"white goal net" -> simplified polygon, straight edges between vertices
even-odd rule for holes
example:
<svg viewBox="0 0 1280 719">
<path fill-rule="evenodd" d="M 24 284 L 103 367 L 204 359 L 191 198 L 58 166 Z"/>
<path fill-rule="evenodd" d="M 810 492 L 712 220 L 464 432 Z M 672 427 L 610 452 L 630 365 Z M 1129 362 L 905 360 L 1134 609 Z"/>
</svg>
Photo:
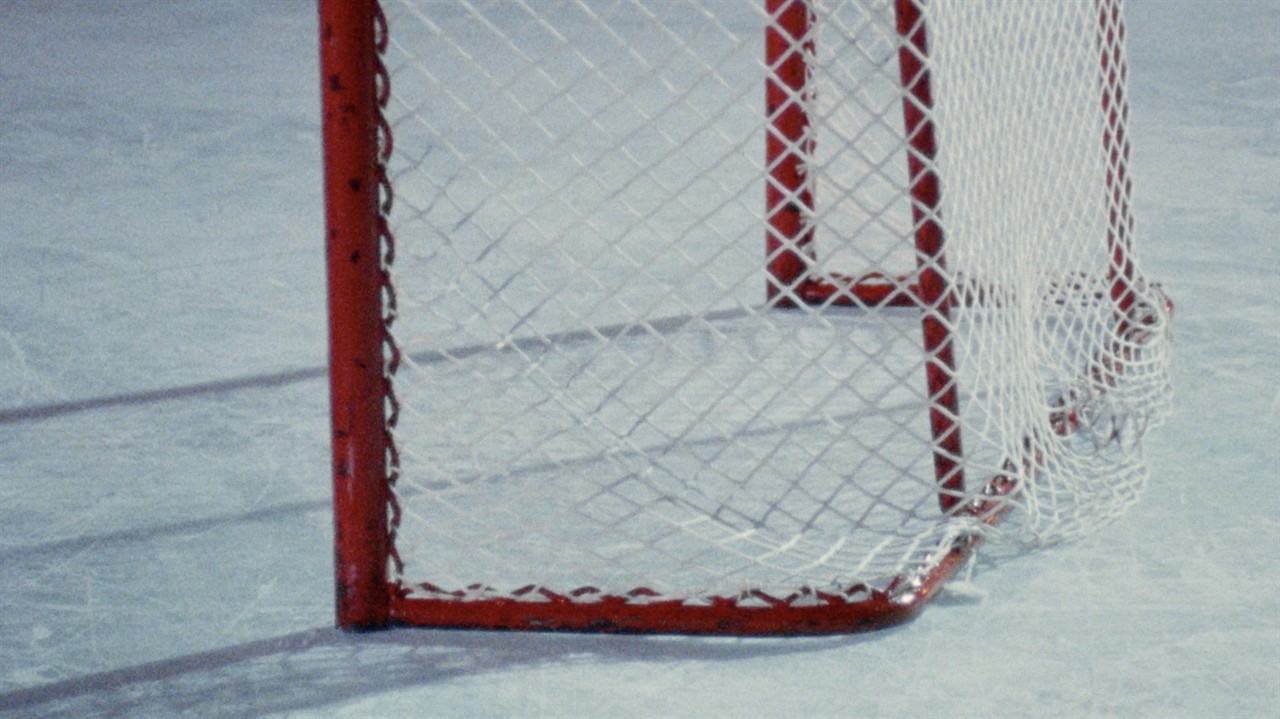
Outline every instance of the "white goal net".
<svg viewBox="0 0 1280 719">
<path fill-rule="evenodd" d="M 852 601 L 878 591 L 903 591 L 962 543 L 984 536 L 1032 544 L 1073 537 L 1100 525 L 1130 505 L 1147 481 L 1141 441 L 1167 405 L 1167 300 L 1143 278 L 1133 258 L 1124 130 L 1123 35 L 1117 4 L 1107 0 L 1005 3 L 978 0 L 767 2 L 570 1 L 387 2 L 389 102 L 393 325 L 401 360 L 395 375 L 394 581 L 407 596 L 465 601 L 497 598 L 703 602 L 737 596 L 743 605 L 802 594 Z M 776 79 L 787 62 L 804 63 L 798 84 Z M 787 211 L 799 230 L 785 234 L 772 220 Z M 919 192 L 930 177 L 941 183 L 934 202 Z M 799 26 L 781 18 L 791 4 L 803 7 Z M 769 36 L 790 44 L 770 55 Z M 788 112 L 804 119 L 780 130 Z"/>
</svg>

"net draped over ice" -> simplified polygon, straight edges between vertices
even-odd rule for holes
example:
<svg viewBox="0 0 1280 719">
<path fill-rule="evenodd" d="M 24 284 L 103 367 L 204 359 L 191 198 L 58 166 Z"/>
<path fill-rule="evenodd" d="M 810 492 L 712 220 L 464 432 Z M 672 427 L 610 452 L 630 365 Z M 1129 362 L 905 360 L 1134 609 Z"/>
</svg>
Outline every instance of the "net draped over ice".
<svg viewBox="0 0 1280 719">
<path fill-rule="evenodd" d="M 983 534 L 1034 543 L 1069 538 L 1100 525 L 1133 502 L 1146 480 L 1140 438 L 1161 417 L 1167 394 L 1167 304 L 1115 243 L 1130 243 L 1118 80 L 1105 60 L 1123 62 L 1106 2 L 994 3 L 967 1 L 924 4 L 942 204 L 929 214 L 944 233 L 950 343 L 954 351 L 964 489 L 949 512 L 940 505 L 921 318 L 938 307 L 919 301 L 907 307 L 766 302 L 766 81 L 764 3 L 580 2 L 388 3 L 392 205 L 396 341 L 403 358 L 393 384 L 398 403 L 397 580 L 412 592 L 503 596 L 533 585 L 559 593 L 626 595 L 641 587 L 667 599 L 876 588 L 934 563 L 959 537 Z M 806 87 L 792 97 L 810 117 L 803 171 L 816 200 L 803 219 L 814 235 L 807 276 L 882 274 L 905 297 L 918 270 L 895 10 L 889 2 L 815 2 Z M 983 521 L 1009 506 L 1015 509 L 995 527 Z M 1123 299 L 1114 291 L 1117 274 L 1129 278 Z"/>
</svg>

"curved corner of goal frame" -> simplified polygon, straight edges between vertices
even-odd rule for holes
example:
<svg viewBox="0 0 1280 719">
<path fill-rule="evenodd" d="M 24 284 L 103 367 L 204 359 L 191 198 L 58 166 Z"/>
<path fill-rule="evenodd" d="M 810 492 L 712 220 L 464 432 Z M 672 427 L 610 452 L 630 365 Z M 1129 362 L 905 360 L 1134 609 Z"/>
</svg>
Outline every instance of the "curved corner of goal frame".
<svg viewBox="0 0 1280 719">
<path fill-rule="evenodd" d="M 640 589 L 626 596 L 597 595 L 584 602 L 582 589 L 570 596 L 536 589 L 537 600 L 504 596 L 472 600 L 415 596 L 392 586 L 389 622 L 380 626 L 343 627 L 354 630 L 406 627 L 439 629 L 639 634 L 747 636 L 812 636 L 862 633 L 902 625 L 915 619 L 954 573 L 970 559 L 982 539 L 974 535 L 958 541 L 936 564 L 913 579 L 898 577 L 889 590 L 878 590 L 857 601 L 814 603 L 796 602 L 804 593 L 780 600 L 757 592 L 737 597 L 718 597 L 696 605 L 681 600 L 660 598 Z"/>
</svg>

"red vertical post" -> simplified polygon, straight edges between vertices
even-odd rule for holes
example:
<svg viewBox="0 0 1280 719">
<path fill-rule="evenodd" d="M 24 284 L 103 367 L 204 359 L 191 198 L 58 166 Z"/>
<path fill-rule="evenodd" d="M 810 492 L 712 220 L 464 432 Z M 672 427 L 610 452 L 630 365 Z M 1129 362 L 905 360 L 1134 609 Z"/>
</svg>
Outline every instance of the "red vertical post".
<svg viewBox="0 0 1280 719">
<path fill-rule="evenodd" d="M 935 475 L 942 492 L 938 497 L 943 511 L 949 511 L 960 502 L 959 494 L 964 488 L 963 473 L 959 463 L 962 451 L 959 422 L 959 402 L 951 327 L 951 307 L 953 299 L 947 280 L 944 236 L 938 217 L 941 198 L 941 183 L 935 169 L 937 142 L 932 116 L 933 104 L 930 74 L 926 65 L 928 54 L 927 28 L 919 3 L 925 0 L 897 0 L 895 6 L 897 31 L 902 40 L 899 55 L 900 72 L 904 91 L 904 121 L 909 150 L 908 164 L 915 238 L 920 302 L 924 311 L 922 325 L 926 364 L 926 378 L 930 399 L 930 423 L 934 446 Z"/>
<path fill-rule="evenodd" d="M 765 50 L 769 75 L 766 81 L 766 107 L 769 120 L 766 138 L 766 165 L 768 172 L 766 191 L 766 215 L 768 223 L 766 246 L 768 270 L 767 299 L 779 306 L 795 306 L 795 301 L 777 296 L 805 279 L 812 256 L 813 229 L 809 223 L 814 203 L 813 192 L 804 167 L 813 155 L 813 141 L 809 130 L 810 122 L 804 102 L 808 89 L 809 59 L 813 56 L 814 42 L 810 33 L 811 19 L 810 0 L 766 0 L 766 8 L 770 21 L 766 27 Z"/>
<path fill-rule="evenodd" d="M 349 629 L 374 628 L 387 624 L 389 615 L 387 580 L 388 532 L 387 436 L 384 423 L 384 327 L 381 302 L 382 274 L 378 198 L 378 162 L 375 27 L 376 0 L 323 0 L 319 2 L 329 311 L 331 418 L 333 461 L 337 625 Z"/>
<path fill-rule="evenodd" d="M 1111 298 L 1120 315 L 1123 330 L 1128 312 L 1135 300 L 1133 284 L 1135 268 L 1131 255 L 1130 240 L 1133 229 L 1133 218 L 1129 203 L 1131 187 L 1127 172 L 1130 148 L 1126 131 L 1128 108 L 1125 92 L 1127 69 L 1123 53 L 1124 28 L 1120 5 L 1116 0 L 1096 0 L 1098 15 L 1098 37 L 1102 86 L 1101 107 L 1104 119 L 1103 143 L 1107 158 L 1106 187 L 1109 213 L 1108 248 L 1111 255 L 1111 267 L 1109 272 Z"/>
</svg>

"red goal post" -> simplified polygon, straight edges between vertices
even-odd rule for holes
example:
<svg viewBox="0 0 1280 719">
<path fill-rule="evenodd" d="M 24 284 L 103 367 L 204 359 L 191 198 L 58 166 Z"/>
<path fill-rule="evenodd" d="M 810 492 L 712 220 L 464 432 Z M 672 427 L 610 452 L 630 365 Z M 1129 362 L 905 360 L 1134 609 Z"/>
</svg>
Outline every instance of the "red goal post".
<svg viewBox="0 0 1280 719">
<path fill-rule="evenodd" d="M 956 237 L 979 234 L 961 202 L 948 206 L 943 195 L 954 190 L 946 170 L 969 180 L 969 168 L 945 153 L 947 110 L 936 110 L 934 76 L 932 5 L 921 0 L 826 4 L 842 6 L 821 18 L 811 0 L 767 0 L 753 15 L 760 27 L 763 108 L 758 117 L 763 155 L 759 178 L 732 188 L 731 202 L 763 187 L 765 200 L 753 219 L 766 237 L 755 275 L 703 276 L 704 261 L 689 261 L 694 270 L 676 269 L 672 286 L 706 280 L 718 294 L 705 303 L 672 289 L 688 311 L 673 318 L 670 314 L 632 315 L 593 324 L 594 310 L 542 329 L 539 312 L 558 301 L 554 286 L 541 300 L 502 294 L 537 268 L 537 258 L 509 262 L 523 273 L 499 282 L 477 271 L 475 281 L 523 315 L 511 326 L 499 326 L 493 341 L 466 342 L 470 328 L 451 344 L 402 346 L 396 328 L 407 308 L 393 272 L 403 235 L 393 216 L 393 197 L 400 200 L 395 172 L 397 127 L 418 132 L 406 113 L 388 118 L 401 73 L 408 79 L 413 63 L 389 70 L 385 58 L 396 31 L 377 0 L 320 0 L 320 22 L 328 270 L 337 602 L 338 625 L 361 630 L 399 624 L 452 627 L 632 632 L 787 634 L 851 632 L 894 624 L 913 617 L 968 558 L 1000 518 L 1014 509 L 1029 514 L 1045 505 L 1036 488 L 1068 474 L 1071 490 L 1051 492 L 1071 497 L 1061 519 L 1053 509 L 1025 522 L 1035 540 L 1082 532 L 1084 495 L 1098 491 L 1072 475 L 1082 463 L 1067 445 L 1103 442 L 1107 458 L 1118 467 L 1110 481 L 1126 483 L 1118 495 L 1128 504 L 1145 478 L 1145 469 L 1133 459 L 1142 433 L 1157 419 L 1168 387 L 1164 372 L 1164 330 L 1170 308 L 1158 289 L 1144 281 L 1133 258 L 1124 87 L 1123 28 L 1119 0 L 1083 0 L 1094 27 L 1082 43 L 1092 49 L 1093 66 L 1080 71 L 1097 92 L 1090 107 L 1071 109 L 1092 136 L 1098 170 L 1079 184 L 1096 183 L 1087 210 L 1104 219 L 1104 237 L 1090 238 L 1087 250 L 1069 250 L 1063 257 L 1092 253 L 1100 258 L 1096 265 L 1067 266 L 1060 273 L 1033 271 L 1045 277 L 1021 283 L 1015 291 L 1001 283 L 1008 274 L 973 262 L 968 244 L 959 244 L 960 263 L 952 263 L 949 224 L 955 214 Z M 815 330 L 826 334 L 811 359 L 792 358 L 786 363 L 800 374 L 838 354 L 841 358 L 822 381 L 833 386 L 797 401 L 814 412 L 824 427 L 839 415 L 825 404 L 834 396 L 843 404 L 865 398 L 877 419 L 853 421 L 900 432 L 907 441 L 921 444 L 930 469 L 922 479 L 920 459 L 899 460 L 889 445 L 902 439 L 872 439 L 833 427 L 831 443 L 793 450 L 800 456 L 781 461 L 787 443 L 804 444 L 794 410 L 767 406 L 740 420 L 720 420 L 681 394 L 687 385 L 718 382 L 716 376 L 699 374 L 698 365 L 716 364 L 719 356 L 691 358 L 684 385 L 663 380 L 671 371 L 646 375 L 644 368 L 663 359 L 627 359 L 622 366 L 641 368 L 604 392 L 603 399 L 572 394 L 584 376 L 607 383 L 609 371 L 594 366 L 604 354 L 629 352 L 629 339 L 657 340 L 660 355 L 685 357 L 686 345 L 669 335 L 689 330 L 708 331 L 717 353 L 738 352 L 741 357 L 724 365 L 747 386 L 761 379 L 755 373 L 803 388 L 809 378 L 780 378 L 774 368 L 758 369 L 763 360 L 758 348 L 731 348 L 713 322 L 725 318 L 750 326 L 732 330 L 748 335 L 786 323 L 814 321 L 815 326 L 782 330 L 791 344 L 803 344 Z M 549 387 L 546 397 L 531 399 L 524 411 L 530 425 L 563 418 L 564 427 L 525 436 L 507 424 L 494 431 L 494 439 L 528 447 L 510 462 L 524 469 L 516 470 L 439 456 L 449 449 L 433 445 L 426 451 L 402 446 L 424 441 L 420 431 L 399 427 L 403 404 L 396 377 L 406 361 L 424 378 L 420 386 L 405 385 L 414 417 L 428 417 L 432 393 L 477 377 L 465 364 L 487 353 L 498 353 L 520 364 L 518 371 L 495 365 L 513 376 L 537 375 L 538 388 Z M 440 538 L 440 522 L 448 517 L 467 524 L 466 511 L 492 510 L 496 516 L 518 519 L 520 506 L 551 487 L 582 499 L 567 500 L 554 519 L 588 519 L 575 535 L 591 545 L 572 560 L 603 575 L 597 581 L 575 566 L 560 582 L 540 579 L 533 570 L 562 551 L 503 557 L 473 582 L 461 578 L 468 566 L 465 557 L 441 573 L 458 579 L 451 583 L 406 573 L 402 544 L 407 514 L 415 517 L 415 537 Z M 1027 412 L 985 408 L 985 397 L 1010 391 L 988 378 L 983 368 L 967 369 L 976 355 L 1008 340 L 984 335 L 994 313 L 1011 314 L 1017 301 L 1042 314 L 1017 322 L 1043 329 L 1049 351 L 1079 356 L 1068 370 L 1042 368 L 1038 395 L 1048 410 L 1025 423 L 992 431 L 993 419 Z M 517 180 L 492 179 L 509 164 L 504 157 L 490 167 L 443 171 L 423 189 L 410 178 L 404 183 L 436 201 L 411 198 L 410 227 L 440 204 L 456 205 L 456 228 L 500 204 L 511 209 L 477 236 L 494 245 L 515 242 L 513 226 L 537 226 L 544 208 L 501 198 L 501 192 L 518 190 Z M 562 229 L 551 229 L 523 240 L 555 252 L 578 241 L 575 232 L 583 225 L 608 232 L 603 219 L 633 212 L 632 220 L 647 229 L 653 215 L 636 209 L 647 197 L 626 198 L 621 209 L 607 203 L 651 175 L 655 195 L 665 191 L 667 157 L 700 155 L 675 144 L 651 164 L 627 145 L 641 129 L 618 133 L 626 163 L 642 179 L 609 186 L 611 194 Z M 584 60 L 583 51 L 567 80 L 555 79 L 576 114 L 563 127 L 536 114 L 544 108 L 528 108 L 532 129 L 551 135 L 550 144 L 566 145 L 589 127 L 612 131 L 606 112 L 630 100 L 601 101 L 599 110 L 582 109 L 599 99 L 593 95 L 571 96 L 590 82 L 626 90 L 622 83 Z M 550 20 L 519 17 L 522 24 L 506 36 L 508 16 L 462 2 L 452 27 L 469 27 L 516 58 L 554 62 L 557 55 L 536 55 L 534 31 L 555 38 L 558 27 Z M 815 77 L 824 74 L 823 94 L 842 89 L 855 96 L 862 87 L 848 87 L 852 77 L 883 85 L 887 76 L 896 82 L 896 118 L 890 119 L 876 99 L 864 101 L 871 117 L 853 130 L 841 125 L 840 111 L 820 106 Z M 857 39 L 848 46 L 891 48 L 865 77 L 856 69 L 833 79 L 828 59 L 820 59 L 824 19 Z M 840 272 L 818 253 L 828 246 L 818 234 L 839 235 L 846 226 L 895 236 L 901 247 L 855 255 L 862 267 Z M 899 162 L 894 170 L 870 157 L 866 172 L 895 195 L 865 218 L 860 214 L 872 200 L 858 195 L 869 182 L 841 177 L 847 157 L 868 158 L 860 142 L 896 132 L 900 145 L 885 150 L 884 157 Z M 857 365 L 875 352 L 845 337 L 844 322 L 882 322 L 891 343 L 914 342 L 919 356 L 904 367 L 879 358 L 875 366 Z M 547 480 L 531 489 L 512 490 L 511 506 L 489 503 L 478 485 L 507 480 L 512 486 L 559 468 L 567 475 L 592 462 L 619 476 L 592 477 L 566 489 Z M 632 279 L 615 268 L 606 271 L 589 264 L 590 257 L 635 254 L 630 245 L 577 248 L 567 261 L 595 284 L 616 282 L 606 291 L 618 296 L 632 292 Z M 589 412 L 626 395 L 626 410 L 634 410 L 635 397 L 655 406 L 637 411 L 629 430 L 573 435 L 579 428 L 612 422 L 612 404 L 601 421 Z M 818 465 L 848 462 L 860 452 L 870 456 L 866 467 L 887 467 L 895 478 L 877 482 L 874 489 L 852 487 L 863 480 L 855 473 Z M 402 457 L 407 453 L 463 468 L 435 478 L 433 466 L 414 464 L 416 473 L 431 475 L 406 489 Z M 411 165 L 450 147 L 446 162 L 465 164 L 470 157 L 464 149 L 453 149 L 434 126 Z M 634 545 L 652 556 L 613 576 L 608 561 L 632 561 L 598 536 L 606 531 L 619 531 L 618 545 Z M 557 533 L 506 536 L 515 520 L 489 524 L 491 534 L 512 545 L 563 542 Z M 638 581 L 634 576 L 665 561 L 680 571 L 696 564 L 696 578 L 664 585 L 663 577 Z M 475 76 L 493 85 L 475 91 L 492 91 L 520 105 L 517 83 L 483 67 Z M 526 164 L 516 172 L 548 174 L 530 163 L 547 155 L 503 138 L 501 151 Z M 855 386 L 849 375 L 878 373 L 916 388 L 894 391 Z M 598 454 L 568 457 L 540 448 L 572 435 L 574 447 L 593 447 Z M 736 39 L 737 19 L 708 21 L 708 29 L 734 38 L 733 51 L 752 42 Z M 822 202 L 830 195 L 853 206 L 854 220 L 834 219 Z M 718 389 L 712 403 L 751 404 L 750 390 Z M 848 553 L 842 530 L 851 536 L 882 533 L 867 539 L 866 561 Z M 635 439 L 636 426 L 676 438 L 656 449 Z M 883 420 L 883 416 L 900 410 L 902 393 L 920 406 L 911 419 Z M 751 452 L 761 427 L 781 437 L 768 452 Z M 734 453 L 754 457 L 740 470 L 746 478 L 732 476 L 722 458 Z M 946 32 L 965 32 L 963 13 L 939 13 Z M 594 183 L 609 184 L 598 170 L 606 161 L 592 158 L 580 170 Z M 757 277 L 764 304 L 750 304 L 739 289 Z M 411 8 L 402 17 L 421 20 L 434 34 L 445 23 Z M 776 559 L 811 541 L 816 548 L 796 556 L 797 569 Z M 476 553 L 487 558 L 500 552 L 501 542 L 483 537 Z M 480 426 L 497 425 L 491 414 L 456 429 L 460 438 Z M 429 62 L 416 66 L 431 89 L 449 80 L 435 77 Z M 551 361 L 574 365 L 563 378 L 541 374 Z M 463 90 L 446 90 L 440 104 L 471 102 Z M 474 305 L 459 305 L 497 327 L 481 300 Z M 574 182 L 569 176 L 564 182 L 542 180 L 547 197 Z M 837 154 L 821 158 L 822 132 L 829 132 Z M 681 414 L 676 430 L 651 418 L 660 414 Z M 547 348 L 571 343 L 598 347 L 587 353 Z M 886 521 L 864 519 L 872 509 L 902 514 Z M 562 193 L 544 201 L 550 209 L 570 207 Z M 908 263 L 878 262 L 907 247 Z M 779 469 L 785 476 L 775 488 L 760 476 Z M 911 341 L 897 328 L 905 318 L 917 328 Z M 467 107 L 459 112 L 474 113 L 482 132 L 490 132 L 479 109 Z M 430 107 L 411 100 L 396 109 L 397 114 Z M 658 74 L 668 71 L 660 61 L 636 60 Z M 654 18 L 656 31 L 666 38 L 674 25 Z M 479 54 L 459 44 L 456 57 L 471 60 Z M 553 69 L 536 69 L 529 77 L 539 80 L 553 76 Z M 501 384 L 475 386 L 475 391 L 506 392 Z M 841 24 L 850 16 L 867 24 L 853 30 Z M 603 43 L 622 42 L 623 31 L 609 32 Z M 884 547 L 893 547 L 893 560 L 879 565 Z M 594 300 L 611 308 L 629 303 L 607 298 Z M 702 102 L 692 91 L 671 101 Z M 636 1 L 637 17 L 657 13 Z M 650 86 L 636 79 L 632 92 L 649 92 Z M 707 64 L 722 85 L 718 59 Z M 479 187 L 490 197 L 468 204 Z M 444 225 L 442 220 L 423 223 L 433 233 Z M 749 568 L 744 579 L 734 574 L 737 563 Z M 933 495 L 932 507 L 926 508 L 918 495 Z M 418 252 L 429 259 L 442 256 L 429 248 Z M 657 467 L 658 479 L 636 479 Z M 1110 517 L 1116 507 L 1108 505 L 1095 513 Z M 419 549 L 412 550 L 431 560 L 431 546 Z M 815 541 L 801 535 L 806 527 L 818 533 Z M 469 403 L 465 397 L 448 406 L 452 411 Z M 510 394 L 522 395 L 527 387 L 511 385 Z M 709 489 L 708 475 L 725 484 Z M 680 139 L 690 144 L 709 132 Z M 882 32 L 871 41 L 858 33 Z M 781 575 L 777 582 L 767 577 L 766 569 Z M 1120 409 L 1112 405 L 1117 395 L 1126 403 Z M 812 505 L 797 509 L 797 496 Z M 607 498 L 611 515 L 600 515 Z M 671 536 L 657 534 L 658 526 L 669 529 Z M 969 382 L 969 372 L 979 373 L 979 381 Z M 538 326 L 522 336 L 517 328 Z M 1037 295 L 1033 301 L 1023 297 L 1030 289 Z M 818 190 L 819 181 L 836 188 Z M 598 158 L 612 158 L 607 147 Z M 510 253 L 524 259 L 523 248 Z M 1066 172 L 1060 165 L 1045 172 Z M 673 84 L 664 78 L 655 87 Z M 473 456 L 488 450 L 471 448 Z M 989 181 L 976 175 L 975 184 Z"/>
</svg>

